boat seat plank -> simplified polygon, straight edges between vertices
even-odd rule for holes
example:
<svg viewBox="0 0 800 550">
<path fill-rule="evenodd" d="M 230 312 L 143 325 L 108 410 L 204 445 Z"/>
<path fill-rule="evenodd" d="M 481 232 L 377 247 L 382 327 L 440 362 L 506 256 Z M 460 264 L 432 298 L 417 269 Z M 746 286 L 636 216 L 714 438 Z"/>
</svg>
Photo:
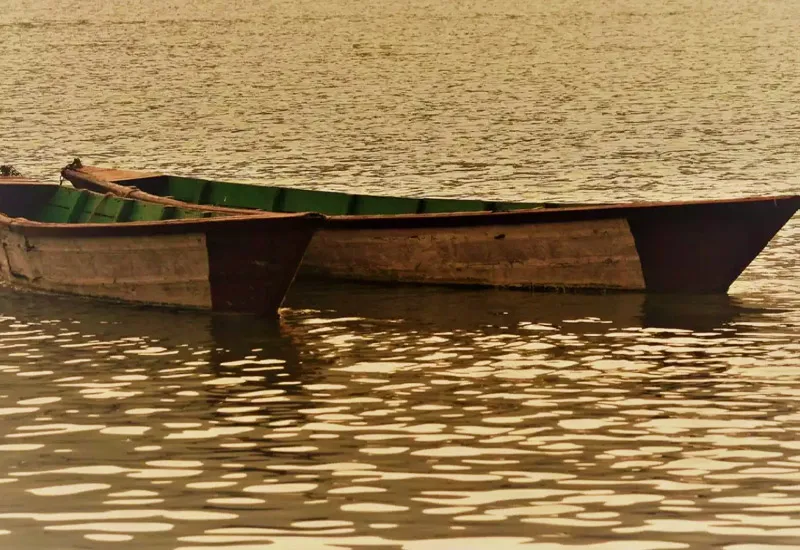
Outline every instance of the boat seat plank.
<svg viewBox="0 0 800 550">
<path fill-rule="evenodd" d="M 328 215 L 347 215 L 350 211 L 350 206 L 354 198 L 352 195 L 336 192 L 324 192 L 301 189 L 284 189 L 282 195 L 282 200 L 280 206 L 280 211 L 287 212 L 317 212 Z"/>
<path fill-rule="evenodd" d="M 209 182 L 203 194 L 199 199 L 199 203 L 219 206 L 256 209 L 268 211 L 274 211 L 276 202 L 281 190 L 275 187 L 248 185 L 219 182 Z M 192 180 L 197 182 L 202 180 Z"/>
<path fill-rule="evenodd" d="M 162 175 L 157 172 L 152 172 L 131 170 L 113 169 L 89 166 L 84 166 L 80 169 L 87 173 L 108 181 L 119 182 L 128 182 L 132 180 L 137 180 L 160 177 Z"/>
</svg>

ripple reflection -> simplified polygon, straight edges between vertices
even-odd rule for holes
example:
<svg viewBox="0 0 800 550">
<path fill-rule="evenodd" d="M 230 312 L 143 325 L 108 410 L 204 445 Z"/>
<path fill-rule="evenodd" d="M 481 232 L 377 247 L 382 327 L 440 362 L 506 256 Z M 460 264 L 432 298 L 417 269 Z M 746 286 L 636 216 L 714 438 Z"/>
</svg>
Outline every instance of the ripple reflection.
<svg viewBox="0 0 800 550">
<path fill-rule="evenodd" d="M 712 535 L 723 545 L 741 543 L 743 537 L 765 544 L 788 544 L 794 536 L 800 474 L 795 435 L 797 383 L 791 335 L 781 330 L 780 311 L 750 307 L 746 301 L 727 297 L 684 302 L 633 295 L 574 296 L 345 285 L 334 289 L 303 282 L 278 324 L 246 318 L 119 308 L 110 323 L 107 307 L 76 300 L 0 293 L 1 322 L 0 345 L 14 345 L 15 354 L 4 357 L 0 467 L 8 504 L 0 506 L 0 520 L 12 545 L 58 544 L 70 537 L 97 544 L 131 540 L 148 547 L 203 548 L 381 546 L 415 548 L 458 543 L 484 545 L 502 524 L 501 548 L 549 548 L 569 529 L 569 539 L 591 549 L 595 537 L 611 537 L 630 548 L 686 548 L 700 535 Z"/>
</svg>

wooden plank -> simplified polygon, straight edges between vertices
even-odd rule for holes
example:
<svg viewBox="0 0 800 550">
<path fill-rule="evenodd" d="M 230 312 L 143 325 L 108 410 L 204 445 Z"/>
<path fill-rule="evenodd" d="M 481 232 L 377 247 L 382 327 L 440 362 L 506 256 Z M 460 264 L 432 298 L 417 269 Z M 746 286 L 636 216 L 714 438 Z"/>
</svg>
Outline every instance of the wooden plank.
<svg viewBox="0 0 800 550">
<path fill-rule="evenodd" d="M 625 218 L 562 223 L 415 229 L 337 230 L 322 230 L 314 237 L 304 259 L 302 271 L 319 275 L 360 280 L 401 281 L 424 283 L 519 287 L 564 288 L 595 288 L 641 290 L 646 287 L 634 239 Z"/>
<path fill-rule="evenodd" d="M 204 234 L 162 235 L 146 237 L 96 237 L 84 239 L 75 239 L 51 237 L 27 237 L 0 227 L 0 240 L 2 245 L 0 267 L 5 278 L 13 283 L 40 290 L 151 304 L 165 304 L 203 308 L 211 307 L 211 297 L 206 242 Z"/>
<path fill-rule="evenodd" d="M 36 180 L 22 176 L 0 176 L 0 182 L 4 184 L 31 184 L 38 185 L 41 183 Z"/>
<path fill-rule="evenodd" d="M 139 171 L 119 169 L 104 168 L 92 166 L 83 166 L 81 170 L 94 176 L 109 181 L 117 182 L 161 176 L 161 173 L 148 171 Z"/>
</svg>

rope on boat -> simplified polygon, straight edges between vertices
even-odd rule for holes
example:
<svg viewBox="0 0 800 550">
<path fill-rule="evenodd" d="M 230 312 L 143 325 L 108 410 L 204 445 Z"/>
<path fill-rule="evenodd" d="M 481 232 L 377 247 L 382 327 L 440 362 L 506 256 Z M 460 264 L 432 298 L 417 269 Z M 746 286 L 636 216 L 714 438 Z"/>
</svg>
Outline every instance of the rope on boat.
<svg viewBox="0 0 800 550">
<path fill-rule="evenodd" d="M 133 193 L 140 192 L 140 191 L 141 190 L 134 186 L 123 186 L 124 188 L 120 190 L 117 194 L 122 197 L 128 199 Z"/>
<path fill-rule="evenodd" d="M 0 176 L 13 176 L 20 177 L 23 175 L 11 165 L 0 165 Z"/>
</svg>

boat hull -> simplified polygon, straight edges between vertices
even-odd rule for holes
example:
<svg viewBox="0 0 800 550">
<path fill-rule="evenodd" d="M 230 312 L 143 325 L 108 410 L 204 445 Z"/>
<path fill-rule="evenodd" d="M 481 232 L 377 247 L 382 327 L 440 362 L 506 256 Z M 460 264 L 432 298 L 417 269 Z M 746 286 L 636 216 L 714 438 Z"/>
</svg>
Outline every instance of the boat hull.
<svg viewBox="0 0 800 550">
<path fill-rule="evenodd" d="M 625 220 L 613 219 L 545 224 L 501 225 L 484 225 L 461 227 L 390 228 L 323 230 L 312 240 L 301 269 L 301 274 L 364 281 L 428 283 L 452 285 L 495 286 L 519 288 L 644 290 L 646 286 L 633 237 Z"/>
<path fill-rule="evenodd" d="M 384 281 L 565 290 L 616 290 L 667 293 L 724 293 L 800 206 L 800 196 L 777 199 L 748 199 L 677 204 L 659 204 L 552 210 L 529 213 L 488 214 L 483 216 L 426 218 L 410 224 L 407 218 L 363 220 L 358 229 L 349 228 L 343 219 L 335 219 L 314 237 L 303 263 L 301 274 L 367 281 Z"/>
<path fill-rule="evenodd" d="M 316 234 L 304 259 L 299 274 L 351 280 L 572 290 L 611 290 L 674 293 L 724 293 L 800 206 L 800 196 L 788 196 L 712 201 L 607 205 L 498 212 L 467 212 L 436 214 L 366 215 L 332 215 L 324 228 Z M 62 174 L 76 185 L 168 204 L 175 201 L 128 187 L 162 175 L 84 167 L 64 170 Z M 199 205 L 210 210 L 241 213 L 254 211 Z"/>
<path fill-rule="evenodd" d="M 323 221 L 322 217 L 314 215 L 288 216 L 247 216 L 155 222 L 105 223 L 43 223 L 0 215 L 0 279 L 18 288 L 141 304 L 207 309 L 219 311 L 275 315 L 294 277 L 313 234 Z M 24 187 L 3 185 L 0 201 L 7 208 L 24 195 Z"/>
</svg>

